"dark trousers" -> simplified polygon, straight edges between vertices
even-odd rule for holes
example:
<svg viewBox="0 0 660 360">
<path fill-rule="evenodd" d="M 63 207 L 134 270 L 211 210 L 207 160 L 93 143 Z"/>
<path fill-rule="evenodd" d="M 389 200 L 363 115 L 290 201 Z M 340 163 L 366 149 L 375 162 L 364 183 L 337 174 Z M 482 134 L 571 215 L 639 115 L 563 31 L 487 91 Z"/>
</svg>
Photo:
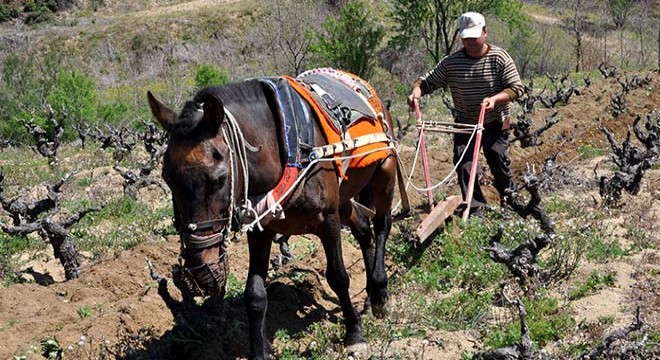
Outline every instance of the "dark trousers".
<svg viewBox="0 0 660 360">
<path fill-rule="evenodd" d="M 495 127 L 488 124 L 482 133 L 481 144 L 482 149 L 487 162 L 494 179 L 494 185 L 503 200 L 506 190 L 513 185 L 511 167 L 511 162 L 508 152 L 509 143 L 508 141 L 510 129 L 502 130 L 500 126 Z M 458 181 L 464 200 L 466 200 L 475 141 L 473 140 L 463 158 L 463 160 L 457 170 Z M 471 135 L 461 134 L 454 134 L 453 162 L 456 164 L 465 150 Z M 475 179 L 471 208 L 478 208 L 486 205 L 487 202 L 480 187 L 477 173 L 477 179 Z"/>
</svg>

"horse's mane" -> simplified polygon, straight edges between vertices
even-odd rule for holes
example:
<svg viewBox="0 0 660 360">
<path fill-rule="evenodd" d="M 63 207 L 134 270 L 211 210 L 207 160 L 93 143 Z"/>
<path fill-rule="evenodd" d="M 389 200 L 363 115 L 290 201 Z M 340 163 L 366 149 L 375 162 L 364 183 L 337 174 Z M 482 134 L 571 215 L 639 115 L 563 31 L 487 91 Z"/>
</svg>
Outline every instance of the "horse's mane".
<svg viewBox="0 0 660 360">
<path fill-rule="evenodd" d="M 235 103 L 241 103 L 246 104 L 258 99 L 263 99 L 264 94 L 263 88 L 257 80 L 250 80 L 240 82 L 232 83 L 222 86 L 215 86 L 203 88 L 194 96 L 193 100 L 186 101 L 178 118 L 171 131 L 171 136 L 190 136 L 192 132 L 197 126 L 203 117 L 203 105 L 209 96 L 213 96 L 221 100 L 224 106 Z"/>
</svg>

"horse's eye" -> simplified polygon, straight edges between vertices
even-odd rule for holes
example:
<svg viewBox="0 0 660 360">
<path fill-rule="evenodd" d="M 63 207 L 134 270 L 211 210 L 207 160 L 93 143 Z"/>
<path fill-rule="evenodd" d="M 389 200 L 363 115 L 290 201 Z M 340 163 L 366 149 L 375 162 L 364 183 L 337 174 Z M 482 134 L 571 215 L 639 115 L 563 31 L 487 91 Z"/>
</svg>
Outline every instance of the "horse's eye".
<svg viewBox="0 0 660 360">
<path fill-rule="evenodd" d="M 212 153 L 214 160 L 219 161 L 223 160 L 223 156 L 222 155 L 219 151 L 215 150 Z"/>
</svg>

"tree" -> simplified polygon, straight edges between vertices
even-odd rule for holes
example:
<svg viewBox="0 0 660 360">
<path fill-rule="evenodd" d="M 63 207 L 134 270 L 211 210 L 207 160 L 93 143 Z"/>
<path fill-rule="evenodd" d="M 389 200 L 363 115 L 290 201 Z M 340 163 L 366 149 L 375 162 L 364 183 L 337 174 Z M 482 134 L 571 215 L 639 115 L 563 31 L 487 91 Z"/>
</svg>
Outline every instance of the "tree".
<svg viewBox="0 0 660 360">
<path fill-rule="evenodd" d="M 325 34 L 315 32 L 311 34 L 312 38 L 311 50 L 318 55 L 327 65 L 351 72 L 366 79 L 370 76 L 375 58 L 374 53 L 376 48 L 384 37 L 385 33 L 381 26 L 376 22 L 368 7 L 362 0 L 351 0 L 342 7 L 337 19 L 330 18 L 323 23 Z"/>
<path fill-rule="evenodd" d="M 310 61 L 312 37 L 305 35 L 319 29 L 322 22 L 322 14 L 317 8 L 314 0 L 280 0 L 273 3 L 274 6 L 272 14 L 266 23 L 270 25 L 266 27 L 267 32 L 266 36 L 272 39 L 271 43 L 280 51 L 275 52 L 275 56 L 281 58 L 286 65 L 284 72 L 294 76 L 302 72 L 307 68 Z"/>
<path fill-rule="evenodd" d="M 575 10 L 574 16 L 572 21 L 573 23 L 573 30 L 575 34 L 576 40 L 576 62 L 575 71 L 579 72 L 581 68 L 582 54 L 582 44 L 581 23 L 582 21 L 580 13 L 581 7 L 581 0 L 576 0 L 574 8 Z"/>
<path fill-rule="evenodd" d="M 620 64 L 623 68 L 625 58 L 624 54 L 623 39 L 623 30 L 630 10 L 633 4 L 634 0 L 608 0 L 608 6 L 610 11 L 610 15 L 615 26 L 619 30 L 620 50 L 621 54 L 620 58 L 621 60 Z"/>
<path fill-rule="evenodd" d="M 452 51 L 458 38 L 458 27 L 457 20 L 460 15 L 467 11 L 476 11 L 485 15 L 490 14 L 505 21 L 510 27 L 517 28 L 527 23 L 522 13 L 522 2 L 514 0 L 459 0 L 453 1 L 431 0 L 393 0 L 390 16 L 395 23 L 393 42 L 395 46 L 415 46 L 421 40 L 427 52 L 435 64 Z"/>
</svg>

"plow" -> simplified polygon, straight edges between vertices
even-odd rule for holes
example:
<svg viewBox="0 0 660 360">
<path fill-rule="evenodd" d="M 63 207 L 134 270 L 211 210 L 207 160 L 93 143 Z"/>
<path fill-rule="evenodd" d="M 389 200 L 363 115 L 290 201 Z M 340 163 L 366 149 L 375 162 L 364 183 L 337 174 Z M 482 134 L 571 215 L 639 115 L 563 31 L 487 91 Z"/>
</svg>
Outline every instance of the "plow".
<svg viewBox="0 0 660 360">
<path fill-rule="evenodd" d="M 464 222 L 470 216 L 470 205 L 478 169 L 479 154 L 485 111 L 486 106 L 482 105 L 477 125 L 423 120 L 421 115 L 419 100 L 414 99 L 414 113 L 418 136 L 415 159 L 411 168 L 408 172 L 408 178 L 404 180 L 403 175 L 399 175 L 398 180 L 401 193 L 401 201 L 397 206 L 401 206 L 401 210 L 394 216 L 394 220 L 400 220 L 410 215 L 410 209 L 407 192 L 410 186 L 420 193 L 425 193 L 428 201 L 430 211 L 416 228 L 415 231 L 418 241 L 422 242 L 429 238 L 435 231 L 442 228 L 449 217 L 453 215 L 460 206 L 464 205 L 464 209 L 461 215 Z M 465 201 L 461 196 L 452 195 L 441 201 L 435 202 L 433 191 L 445 183 L 457 169 L 455 167 L 443 180 L 436 184 L 432 184 L 426 145 L 426 132 L 448 133 L 452 134 L 457 133 L 471 135 L 470 141 L 475 142 L 468 186 L 468 190 Z M 412 184 L 411 179 L 418 156 L 421 157 L 422 166 L 424 175 L 425 187 L 417 187 Z M 399 161 L 399 167 L 405 169 L 401 161 Z M 463 153 L 461 158 L 468 154 Z"/>
</svg>

